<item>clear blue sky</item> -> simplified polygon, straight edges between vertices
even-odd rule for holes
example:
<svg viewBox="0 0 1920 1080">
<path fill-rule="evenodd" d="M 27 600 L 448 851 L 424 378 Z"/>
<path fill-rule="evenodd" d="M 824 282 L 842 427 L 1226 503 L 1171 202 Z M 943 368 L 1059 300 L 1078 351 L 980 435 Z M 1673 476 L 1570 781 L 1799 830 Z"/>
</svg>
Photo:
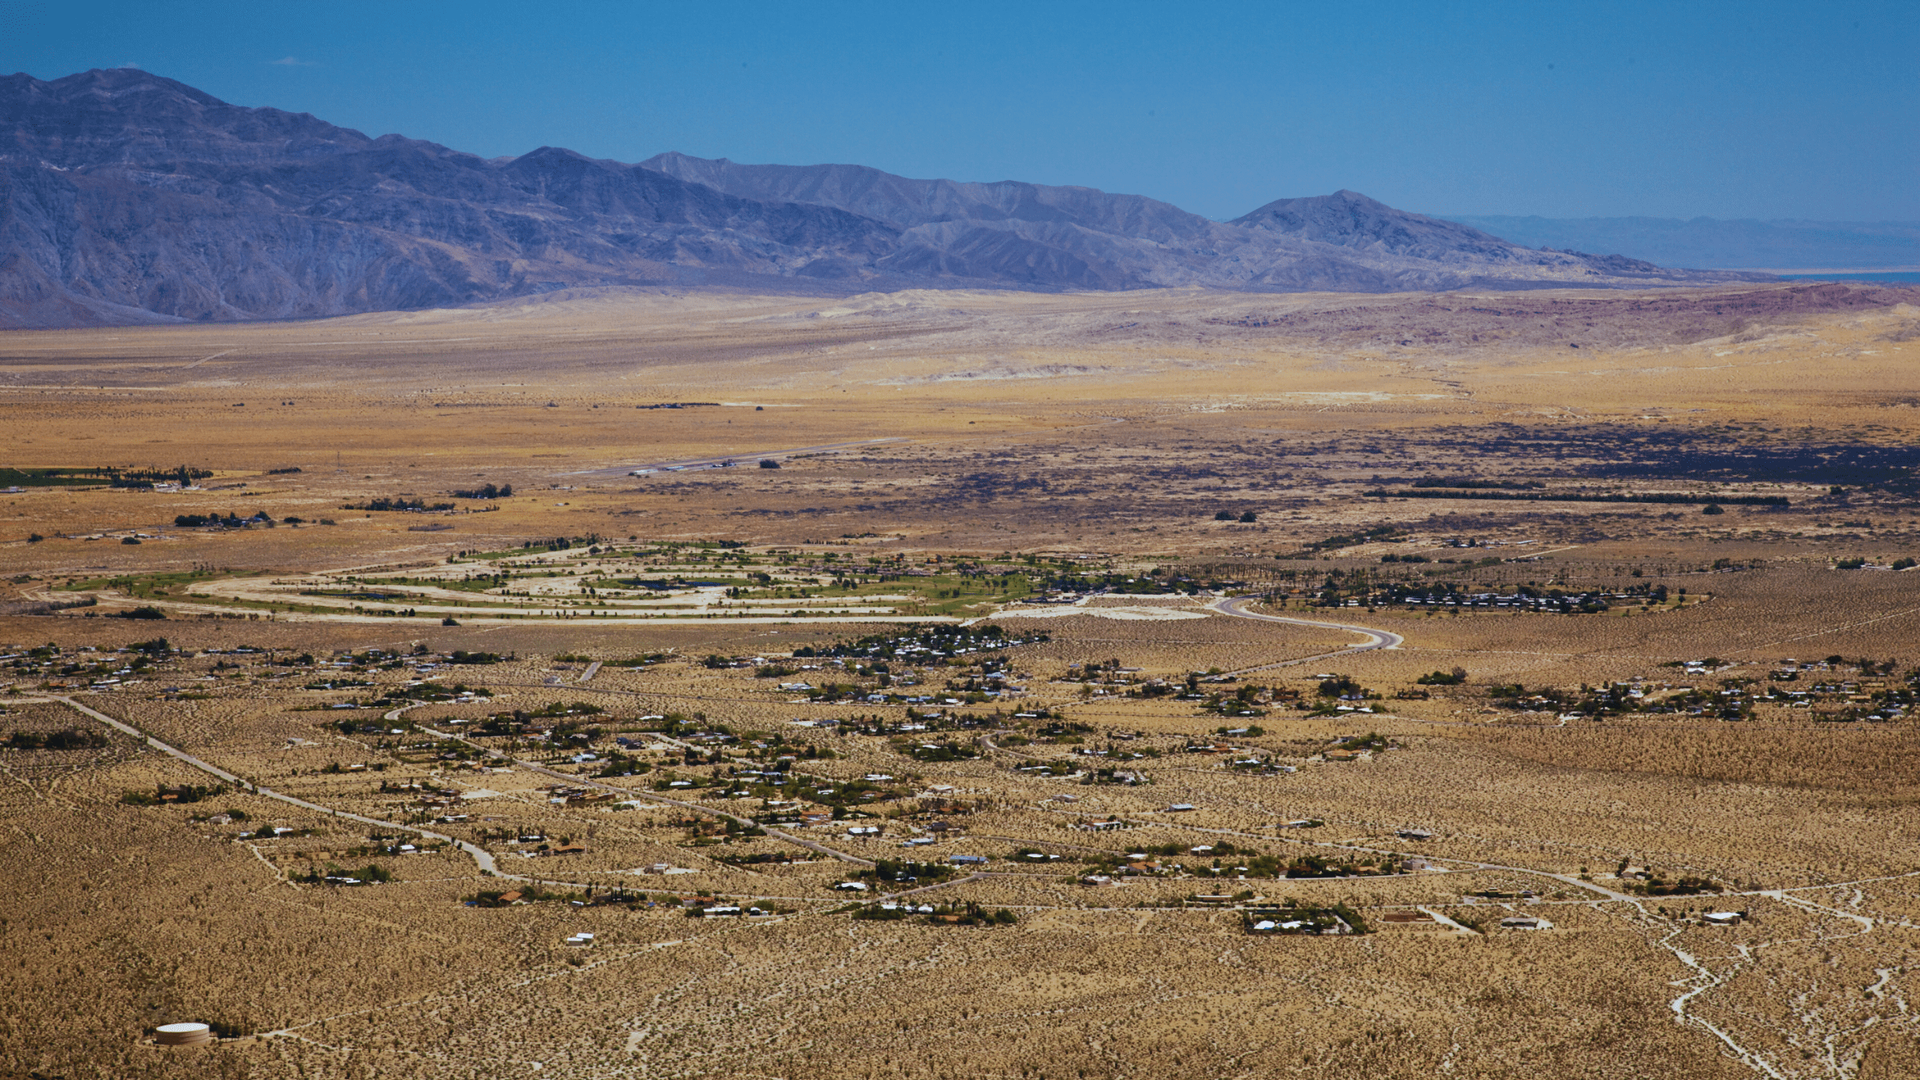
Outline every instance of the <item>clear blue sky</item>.
<svg viewBox="0 0 1920 1080">
<path fill-rule="evenodd" d="M 0 2 L 0 70 L 46 78 L 131 63 L 237 103 L 303 111 L 374 135 L 394 132 L 493 157 L 554 145 L 629 162 L 666 150 L 752 162 L 856 162 L 911 176 L 1072 184 L 1150 195 L 1214 218 L 1233 217 L 1273 198 L 1355 189 L 1402 208 L 1432 213 L 1920 220 L 1920 2 L 1864 0 L 1628 3 L 1159 3 L 1101 2 L 785 3 L 358 2 Z"/>
</svg>

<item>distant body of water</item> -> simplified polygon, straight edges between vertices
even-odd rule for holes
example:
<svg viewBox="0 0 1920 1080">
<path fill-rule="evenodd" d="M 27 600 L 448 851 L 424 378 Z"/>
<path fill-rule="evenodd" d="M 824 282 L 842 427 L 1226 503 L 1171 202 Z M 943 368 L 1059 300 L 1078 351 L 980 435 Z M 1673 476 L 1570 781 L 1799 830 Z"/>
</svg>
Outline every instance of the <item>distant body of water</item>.
<svg viewBox="0 0 1920 1080">
<path fill-rule="evenodd" d="M 1790 273 L 1777 275 L 1784 279 L 1793 280 L 1839 281 L 1863 281 L 1909 283 L 1920 283 L 1920 272 L 1910 271 L 1867 271 L 1860 272 L 1817 274 L 1796 274 Z"/>
</svg>

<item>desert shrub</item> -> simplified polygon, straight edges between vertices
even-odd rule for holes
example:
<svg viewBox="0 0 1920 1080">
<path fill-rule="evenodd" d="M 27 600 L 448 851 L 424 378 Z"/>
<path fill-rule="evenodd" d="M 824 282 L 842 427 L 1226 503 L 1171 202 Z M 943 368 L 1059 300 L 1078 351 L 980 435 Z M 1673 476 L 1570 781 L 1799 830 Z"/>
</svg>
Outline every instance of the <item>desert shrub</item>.
<svg viewBox="0 0 1920 1080">
<path fill-rule="evenodd" d="M 513 493 L 511 484 L 497 486 L 491 483 L 487 483 L 481 487 L 473 489 L 461 489 L 453 491 L 453 495 L 458 498 L 490 500 L 497 498 L 510 498 Z"/>
<path fill-rule="evenodd" d="M 143 605 L 124 612 L 112 613 L 106 617 L 138 620 L 164 620 L 168 617 L 159 608 L 149 605 Z"/>
<path fill-rule="evenodd" d="M 4 743 L 0 743 L 0 748 L 20 750 L 39 750 L 96 749 L 107 745 L 107 738 L 99 732 L 69 728 L 47 733 L 16 731 L 8 735 Z"/>
<path fill-rule="evenodd" d="M 1320 696 L 1327 697 L 1338 697 L 1363 693 L 1363 688 L 1350 676 L 1341 675 L 1322 680 L 1318 686 L 1317 691 Z"/>
</svg>

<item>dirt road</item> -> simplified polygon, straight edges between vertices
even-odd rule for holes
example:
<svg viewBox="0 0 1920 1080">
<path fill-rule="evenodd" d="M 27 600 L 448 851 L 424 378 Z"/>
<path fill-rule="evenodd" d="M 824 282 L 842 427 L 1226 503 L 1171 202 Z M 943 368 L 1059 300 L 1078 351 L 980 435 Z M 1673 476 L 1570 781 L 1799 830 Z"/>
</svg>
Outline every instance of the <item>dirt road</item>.
<svg viewBox="0 0 1920 1080">
<path fill-rule="evenodd" d="M 173 757 L 187 765 L 255 794 L 322 815 L 410 833 L 428 839 L 455 845 L 471 857 L 482 872 L 506 879 L 528 881 L 533 879 L 501 871 L 490 853 L 473 844 L 415 826 L 391 822 L 329 808 L 252 784 L 242 778 L 148 735 L 134 727 L 64 696 L 53 696 L 46 700 L 58 701 L 121 732 L 142 740 L 147 746 Z"/>
</svg>

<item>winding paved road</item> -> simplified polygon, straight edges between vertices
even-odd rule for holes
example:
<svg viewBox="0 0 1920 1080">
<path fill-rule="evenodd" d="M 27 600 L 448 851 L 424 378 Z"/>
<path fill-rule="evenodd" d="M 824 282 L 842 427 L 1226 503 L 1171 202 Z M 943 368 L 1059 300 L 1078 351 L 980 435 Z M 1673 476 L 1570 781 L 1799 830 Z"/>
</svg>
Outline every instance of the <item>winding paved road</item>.
<svg viewBox="0 0 1920 1080">
<path fill-rule="evenodd" d="M 1252 596 L 1225 597 L 1209 607 L 1215 612 L 1236 617 L 1323 629 L 1336 629 L 1364 636 L 1367 640 L 1338 651 L 1319 654 L 1236 670 L 1225 674 L 1234 676 L 1250 672 L 1303 664 L 1318 660 L 1376 650 L 1396 648 L 1404 642 L 1404 637 L 1393 632 L 1349 624 L 1257 613 L 1246 610 L 1246 605 L 1256 602 L 1260 598 Z"/>
</svg>

